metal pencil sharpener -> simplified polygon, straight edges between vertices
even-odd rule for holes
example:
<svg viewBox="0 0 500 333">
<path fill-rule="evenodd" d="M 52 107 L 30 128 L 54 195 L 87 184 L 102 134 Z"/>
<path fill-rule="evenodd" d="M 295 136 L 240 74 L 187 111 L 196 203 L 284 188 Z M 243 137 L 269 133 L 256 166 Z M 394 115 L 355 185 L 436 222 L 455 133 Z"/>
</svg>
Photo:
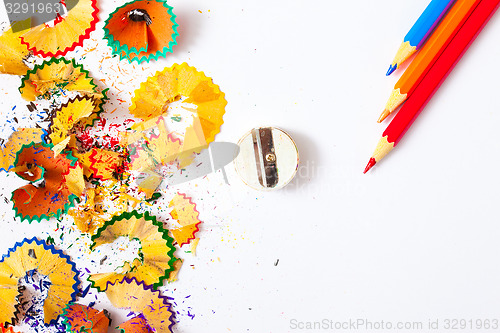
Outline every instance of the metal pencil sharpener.
<svg viewBox="0 0 500 333">
<path fill-rule="evenodd" d="M 242 180 L 249 186 L 255 189 L 265 191 L 279 189 L 285 186 L 292 180 L 296 173 L 298 168 L 299 158 L 298 150 L 295 143 L 287 133 L 280 129 L 273 127 L 262 127 L 252 129 L 239 140 L 238 144 L 240 148 L 240 152 L 234 161 L 236 171 Z"/>
</svg>

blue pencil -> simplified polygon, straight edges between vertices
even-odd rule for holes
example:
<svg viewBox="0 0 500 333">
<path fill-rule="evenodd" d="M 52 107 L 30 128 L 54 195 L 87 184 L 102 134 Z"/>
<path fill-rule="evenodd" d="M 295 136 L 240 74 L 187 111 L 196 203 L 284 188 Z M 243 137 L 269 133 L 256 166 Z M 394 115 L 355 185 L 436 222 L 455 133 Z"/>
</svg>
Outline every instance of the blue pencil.
<svg viewBox="0 0 500 333">
<path fill-rule="evenodd" d="M 426 40 L 432 33 L 435 28 L 451 6 L 456 0 L 432 0 L 407 34 L 396 55 L 386 75 L 392 74 L 398 67 L 400 65 L 415 53 L 424 44 Z"/>
</svg>

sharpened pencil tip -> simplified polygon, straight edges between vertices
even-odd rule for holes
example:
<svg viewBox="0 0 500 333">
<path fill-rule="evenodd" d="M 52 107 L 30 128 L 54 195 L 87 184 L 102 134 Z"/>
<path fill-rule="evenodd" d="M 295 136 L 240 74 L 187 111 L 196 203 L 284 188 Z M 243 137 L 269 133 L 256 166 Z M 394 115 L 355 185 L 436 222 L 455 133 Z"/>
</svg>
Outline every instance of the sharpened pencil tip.
<svg viewBox="0 0 500 333">
<path fill-rule="evenodd" d="M 380 123 L 387 118 L 390 114 L 390 112 L 389 111 L 385 109 L 381 114 L 378 119 L 377 122 Z"/>
<path fill-rule="evenodd" d="M 389 76 L 390 75 L 397 69 L 398 65 L 396 64 L 391 64 L 386 74 L 386 76 Z"/>
<path fill-rule="evenodd" d="M 376 162 L 375 158 L 371 157 L 363 173 L 366 174 L 376 163 Z"/>
</svg>

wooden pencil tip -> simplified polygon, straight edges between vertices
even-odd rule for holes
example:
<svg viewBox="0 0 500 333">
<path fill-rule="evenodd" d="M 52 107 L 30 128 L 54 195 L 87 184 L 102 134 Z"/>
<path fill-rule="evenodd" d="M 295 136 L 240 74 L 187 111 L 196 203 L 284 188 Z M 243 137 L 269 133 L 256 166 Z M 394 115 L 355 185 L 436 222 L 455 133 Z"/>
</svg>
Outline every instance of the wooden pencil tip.
<svg viewBox="0 0 500 333">
<path fill-rule="evenodd" d="M 387 118 L 390 114 L 390 112 L 389 111 L 385 109 L 381 114 L 378 119 L 377 122 L 380 123 Z"/>
<path fill-rule="evenodd" d="M 366 174 L 376 163 L 376 162 L 375 158 L 371 157 L 369 161 L 363 173 Z"/>
<path fill-rule="evenodd" d="M 392 74 L 397 68 L 398 67 L 397 63 L 395 64 L 391 64 L 386 74 L 386 76 L 388 76 Z"/>
</svg>

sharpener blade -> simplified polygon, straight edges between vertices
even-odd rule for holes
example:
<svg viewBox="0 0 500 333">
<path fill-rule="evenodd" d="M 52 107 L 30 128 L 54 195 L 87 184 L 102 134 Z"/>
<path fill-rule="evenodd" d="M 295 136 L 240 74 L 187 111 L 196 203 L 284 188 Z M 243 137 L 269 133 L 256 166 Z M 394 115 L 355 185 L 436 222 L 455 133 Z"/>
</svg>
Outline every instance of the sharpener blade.
<svg viewBox="0 0 500 333">
<path fill-rule="evenodd" d="M 276 186 L 279 180 L 278 172 L 277 168 L 275 151 L 272 132 L 272 128 L 258 128 L 252 130 L 252 136 L 254 147 L 255 159 L 257 166 L 258 178 L 261 185 L 267 188 L 272 188 Z"/>
</svg>

